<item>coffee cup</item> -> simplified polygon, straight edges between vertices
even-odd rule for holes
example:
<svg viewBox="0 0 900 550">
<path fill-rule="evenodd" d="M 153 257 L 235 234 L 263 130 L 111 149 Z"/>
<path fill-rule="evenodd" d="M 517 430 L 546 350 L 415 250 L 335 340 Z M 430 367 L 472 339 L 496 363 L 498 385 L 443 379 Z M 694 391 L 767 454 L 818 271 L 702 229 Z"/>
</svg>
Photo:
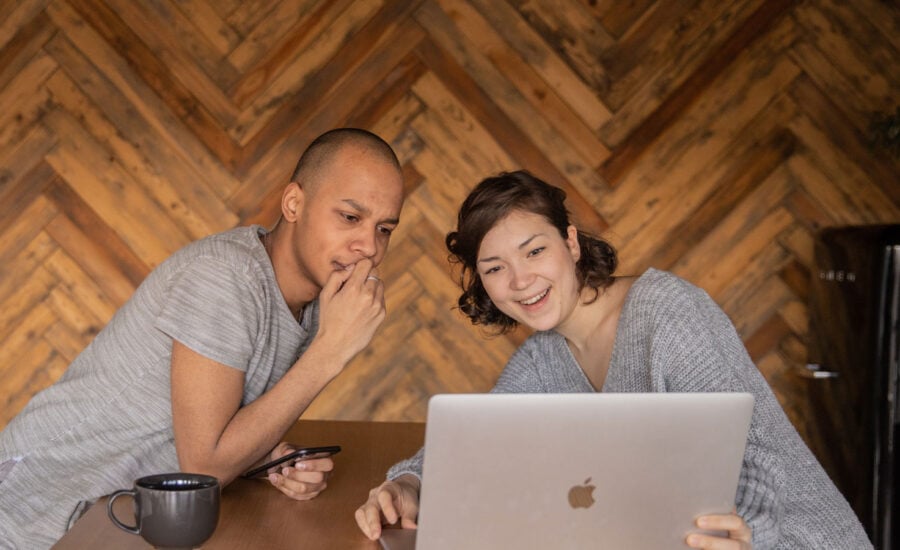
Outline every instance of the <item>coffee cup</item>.
<svg viewBox="0 0 900 550">
<path fill-rule="evenodd" d="M 148 543 L 159 548 L 192 548 L 200 545 L 211 537 L 218 523 L 220 496 L 220 488 L 217 478 L 207 475 L 187 473 L 168 473 L 146 476 L 136 480 L 132 489 L 115 491 L 110 497 L 107 505 L 109 517 L 115 525 L 126 531 L 140 536 Z M 116 517 L 113 508 L 115 500 L 124 495 L 130 495 L 134 503 L 134 525 L 125 524 Z"/>
</svg>

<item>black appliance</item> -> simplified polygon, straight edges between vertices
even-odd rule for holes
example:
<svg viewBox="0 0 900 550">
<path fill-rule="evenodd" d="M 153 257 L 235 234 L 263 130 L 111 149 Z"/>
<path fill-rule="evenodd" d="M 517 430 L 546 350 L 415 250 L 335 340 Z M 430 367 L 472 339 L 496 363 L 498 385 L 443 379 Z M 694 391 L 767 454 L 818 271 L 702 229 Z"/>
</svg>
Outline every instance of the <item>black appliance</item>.
<svg viewBox="0 0 900 550">
<path fill-rule="evenodd" d="M 808 375 L 810 379 L 809 397 L 813 415 L 807 427 L 810 447 L 858 515 L 876 548 L 880 550 L 900 550 L 900 491 L 900 454 L 897 447 L 900 442 L 900 401 L 898 397 L 898 324 L 900 320 L 900 224 L 826 228 L 816 236 L 809 300 L 810 336 Z"/>
</svg>

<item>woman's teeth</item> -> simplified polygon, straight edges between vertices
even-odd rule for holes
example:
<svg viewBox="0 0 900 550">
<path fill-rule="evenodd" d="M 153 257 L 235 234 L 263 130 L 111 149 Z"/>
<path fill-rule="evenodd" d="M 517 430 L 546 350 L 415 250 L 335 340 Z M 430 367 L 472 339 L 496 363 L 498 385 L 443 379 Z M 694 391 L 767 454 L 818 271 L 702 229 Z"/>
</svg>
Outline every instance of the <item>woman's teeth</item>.
<svg viewBox="0 0 900 550">
<path fill-rule="evenodd" d="M 549 287 L 541 293 L 529 299 L 520 301 L 521 304 L 526 305 L 532 305 L 537 302 L 541 300 L 549 291 Z"/>
</svg>

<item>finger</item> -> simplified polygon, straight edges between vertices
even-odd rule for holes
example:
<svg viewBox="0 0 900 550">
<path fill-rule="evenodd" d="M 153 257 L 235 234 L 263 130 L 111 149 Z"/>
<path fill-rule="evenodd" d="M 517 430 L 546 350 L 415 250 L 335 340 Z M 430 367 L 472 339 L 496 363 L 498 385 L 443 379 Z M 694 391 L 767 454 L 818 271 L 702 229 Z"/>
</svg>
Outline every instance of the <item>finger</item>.
<svg viewBox="0 0 900 550">
<path fill-rule="evenodd" d="M 353 272 L 348 280 L 350 284 L 361 286 L 364 284 L 374 265 L 370 259 L 363 259 L 356 263 Z"/>
<path fill-rule="evenodd" d="M 270 455 L 270 459 L 274 460 L 283 456 L 287 455 L 295 450 L 294 446 L 286 442 L 281 442 L 271 451 Z"/>
<path fill-rule="evenodd" d="M 689 547 L 710 550 L 740 550 L 747 548 L 741 541 L 707 535 L 692 533 L 686 538 L 686 542 Z"/>
<path fill-rule="evenodd" d="M 392 525 L 396 523 L 399 515 L 395 505 L 395 496 L 390 490 L 384 489 L 379 489 L 376 497 L 376 501 L 387 522 Z"/>
<path fill-rule="evenodd" d="M 371 540 L 376 540 L 381 535 L 381 528 L 378 513 L 371 504 L 367 503 L 356 510 L 355 517 L 357 524 L 365 535 Z"/>
<path fill-rule="evenodd" d="M 401 522 L 401 527 L 405 529 L 417 529 L 417 525 L 416 521 L 412 518 L 408 517 L 402 517 Z"/>
<path fill-rule="evenodd" d="M 293 467 L 300 471 L 317 472 L 331 472 L 334 468 L 334 463 L 332 459 L 327 457 L 322 458 L 302 460 L 295 463 Z"/>
<path fill-rule="evenodd" d="M 726 531 L 729 533 L 729 538 L 746 542 L 750 542 L 752 538 L 752 531 L 743 519 L 735 513 L 730 514 L 714 514 L 699 517 L 696 522 L 697 526 L 703 529 Z"/>
<path fill-rule="evenodd" d="M 317 471 L 304 471 L 289 467 L 290 468 L 283 468 L 281 474 L 287 479 L 296 483 L 317 484 L 324 482 L 327 478 L 327 472 Z"/>
<path fill-rule="evenodd" d="M 332 297 L 339 292 L 347 280 L 349 280 L 355 270 L 355 264 L 350 264 L 345 270 L 334 270 L 329 275 L 325 285 L 320 293 L 322 297 L 328 298 Z"/>
</svg>

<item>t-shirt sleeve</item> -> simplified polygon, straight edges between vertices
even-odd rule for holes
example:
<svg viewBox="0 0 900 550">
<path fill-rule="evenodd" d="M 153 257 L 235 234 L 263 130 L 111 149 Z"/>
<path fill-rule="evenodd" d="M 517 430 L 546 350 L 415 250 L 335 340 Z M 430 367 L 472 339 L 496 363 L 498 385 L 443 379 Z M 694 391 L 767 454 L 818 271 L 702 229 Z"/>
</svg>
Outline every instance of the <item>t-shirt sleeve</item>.
<svg viewBox="0 0 900 550">
<path fill-rule="evenodd" d="M 258 294 L 251 290 L 252 281 L 248 274 L 236 267 L 212 258 L 198 258 L 169 281 L 165 302 L 161 307 L 156 323 L 157 328 L 197 353 L 224 365 L 246 372 L 254 349 L 258 332 L 259 310 L 252 297 Z"/>
</svg>

